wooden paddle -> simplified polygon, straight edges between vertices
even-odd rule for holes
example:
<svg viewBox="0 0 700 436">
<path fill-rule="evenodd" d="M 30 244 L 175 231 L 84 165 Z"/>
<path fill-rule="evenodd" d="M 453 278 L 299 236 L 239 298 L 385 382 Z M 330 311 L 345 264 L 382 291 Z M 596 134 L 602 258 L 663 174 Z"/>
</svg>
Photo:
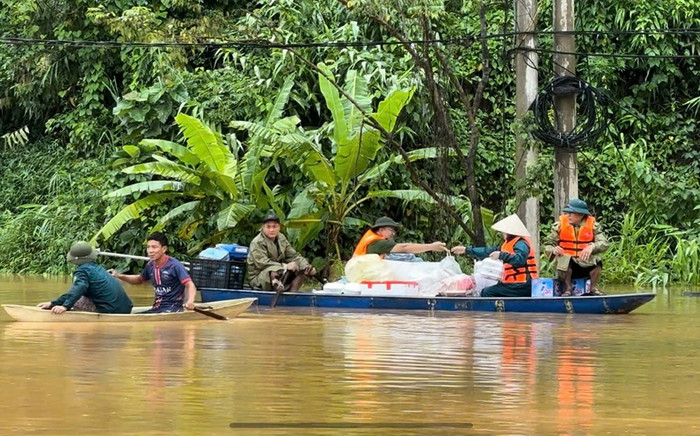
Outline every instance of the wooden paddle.
<svg viewBox="0 0 700 436">
<path fill-rule="evenodd" d="M 270 305 L 271 309 L 275 307 L 280 295 L 284 292 L 285 292 L 284 286 L 286 279 L 288 275 L 288 271 L 285 266 L 284 272 L 279 280 L 282 283 L 283 287 L 277 291 L 276 292 L 271 301 Z"/>
<path fill-rule="evenodd" d="M 196 307 L 196 306 L 192 309 L 196 312 L 213 318 L 218 320 L 222 320 L 224 321 L 229 319 L 229 318 L 206 309 L 211 309 L 211 307 L 209 306 L 205 308 L 206 307 Z"/>
</svg>

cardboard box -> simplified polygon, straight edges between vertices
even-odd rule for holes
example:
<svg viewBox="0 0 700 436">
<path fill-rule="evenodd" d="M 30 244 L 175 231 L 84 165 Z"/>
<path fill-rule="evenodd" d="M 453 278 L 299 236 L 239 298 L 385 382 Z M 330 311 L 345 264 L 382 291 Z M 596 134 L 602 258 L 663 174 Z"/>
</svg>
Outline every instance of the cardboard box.
<svg viewBox="0 0 700 436">
<path fill-rule="evenodd" d="M 531 297 L 556 297 L 561 295 L 565 288 L 564 282 L 561 282 L 551 278 L 532 279 L 532 286 Z M 580 296 L 590 291 L 590 280 L 588 279 L 581 278 L 572 280 L 573 291 L 572 296 Z"/>
<path fill-rule="evenodd" d="M 590 279 L 580 278 L 578 279 L 572 279 L 572 285 L 573 289 L 572 296 L 580 296 L 590 291 Z M 564 282 L 556 281 L 555 286 L 555 296 L 561 296 L 561 293 L 565 290 L 565 286 Z"/>
<path fill-rule="evenodd" d="M 543 298 L 544 297 L 554 297 L 554 292 L 555 286 L 554 284 L 555 280 L 551 278 L 539 278 L 537 279 L 533 279 L 531 283 L 532 285 L 531 296 Z"/>
</svg>

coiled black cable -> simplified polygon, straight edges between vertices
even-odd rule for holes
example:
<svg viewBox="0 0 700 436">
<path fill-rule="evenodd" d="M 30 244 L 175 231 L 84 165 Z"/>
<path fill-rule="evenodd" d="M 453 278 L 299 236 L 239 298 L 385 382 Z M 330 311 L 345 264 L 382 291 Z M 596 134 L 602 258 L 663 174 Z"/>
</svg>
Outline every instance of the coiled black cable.
<svg viewBox="0 0 700 436">
<path fill-rule="evenodd" d="M 530 108 L 533 112 L 535 128 L 530 132 L 533 136 L 547 144 L 564 151 L 575 152 L 584 147 L 593 144 L 607 130 L 609 117 L 607 109 L 610 99 L 606 94 L 580 79 L 572 76 L 562 76 L 555 79 L 549 84 L 537 95 Z M 554 111 L 554 101 L 556 97 L 576 95 L 576 124 L 570 132 L 562 132 L 557 129 L 553 122 L 556 115 Z"/>
</svg>

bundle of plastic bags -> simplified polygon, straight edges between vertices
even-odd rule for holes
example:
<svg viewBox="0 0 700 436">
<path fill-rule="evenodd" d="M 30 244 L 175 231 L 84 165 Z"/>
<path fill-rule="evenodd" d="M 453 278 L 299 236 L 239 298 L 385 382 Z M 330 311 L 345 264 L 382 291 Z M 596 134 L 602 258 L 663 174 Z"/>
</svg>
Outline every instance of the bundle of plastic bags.
<svg viewBox="0 0 700 436">
<path fill-rule="evenodd" d="M 346 265 L 345 274 L 349 281 L 357 283 L 365 281 L 414 281 L 419 283 L 419 295 L 426 296 L 434 296 L 446 290 L 467 290 L 473 287 L 473 282 L 463 274 L 459 265 L 452 256 L 447 256 L 439 262 L 408 262 L 385 260 L 375 254 L 353 257 Z"/>
</svg>

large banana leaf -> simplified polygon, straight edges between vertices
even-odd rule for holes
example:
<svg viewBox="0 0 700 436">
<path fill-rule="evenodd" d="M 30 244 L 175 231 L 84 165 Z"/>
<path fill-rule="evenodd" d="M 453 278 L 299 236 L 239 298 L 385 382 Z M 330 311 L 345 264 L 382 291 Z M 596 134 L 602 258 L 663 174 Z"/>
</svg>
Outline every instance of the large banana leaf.
<svg viewBox="0 0 700 436">
<path fill-rule="evenodd" d="M 216 219 L 217 223 L 217 230 L 223 230 L 229 228 L 235 228 L 238 224 L 238 223 L 255 209 L 255 205 L 236 203 L 232 203 L 219 212 Z"/>
<path fill-rule="evenodd" d="M 383 139 L 378 131 L 364 124 L 357 132 L 353 132 L 354 136 L 338 143 L 337 154 L 334 162 L 337 175 L 346 182 L 360 176 L 369 166 L 375 158 L 378 151 L 382 145 Z M 410 100 L 414 91 L 410 90 L 398 90 L 393 92 L 383 101 L 379 103 L 378 111 L 371 116 L 388 132 L 393 131 L 398 116 L 403 108 Z"/>
<path fill-rule="evenodd" d="M 118 189 L 107 194 L 106 197 L 122 197 L 136 193 L 170 191 L 181 191 L 184 185 L 180 182 L 168 180 L 163 181 L 159 180 L 157 181 L 150 181 L 135 183 L 131 185 Z"/>
<path fill-rule="evenodd" d="M 314 197 L 310 192 L 314 187 L 310 184 L 295 197 L 292 203 L 290 211 L 287 217 L 289 221 L 310 214 L 316 206 L 316 201 Z"/>
<path fill-rule="evenodd" d="M 294 161 L 300 168 L 305 173 L 314 181 L 322 182 L 333 188 L 337 185 L 337 177 L 334 171 L 331 162 L 327 159 L 318 145 L 306 139 L 304 142 L 291 142 L 279 150 L 280 154 L 286 155 Z"/>
<path fill-rule="evenodd" d="M 324 227 L 324 211 L 318 211 L 293 219 L 288 219 L 285 223 L 288 228 L 288 233 L 295 246 L 300 250 L 304 248 L 309 242 L 318 237 L 321 231 Z"/>
<path fill-rule="evenodd" d="M 144 139 L 139 144 L 155 146 L 177 158 L 184 163 L 193 167 L 197 165 L 201 162 L 199 158 L 186 147 L 174 142 L 170 141 L 154 139 Z"/>
<path fill-rule="evenodd" d="M 356 70 L 349 70 L 347 73 L 345 83 L 342 89 L 361 107 L 359 108 L 344 96 L 341 99 L 344 111 L 346 123 L 350 135 L 355 134 L 362 123 L 363 117 L 363 112 L 367 114 L 372 112 L 371 99 L 367 89 L 367 83 L 363 76 L 359 75 Z"/>
<path fill-rule="evenodd" d="M 345 117 L 345 112 L 337 89 L 326 77 L 333 77 L 332 73 L 328 67 L 322 63 L 317 65 L 324 74 L 319 74 L 319 80 L 320 88 L 325 100 L 326 104 L 332 115 L 334 123 L 333 138 L 336 143 L 346 140 L 349 135 L 349 129 Z"/>
<path fill-rule="evenodd" d="M 288 102 L 292 87 L 294 86 L 295 75 L 293 74 L 288 76 L 282 86 L 265 121 L 265 125 L 270 126 L 277 120 L 281 118 L 284 108 Z"/>
<path fill-rule="evenodd" d="M 381 163 L 373 166 L 367 170 L 358 177 L 358 182 L 361 183 L 374 179 L 384 174 L 392 164 L 403 164 L 404 160 L 402 156 L 396 155 Z M 409 161 L 413 162 L 418 160 L 435 158 L 437 155 L 437 150 L 434 146 L 415 150 L 413 150 L 407 153 Z"/>
<path fill-rule="evenodd" d="M 96 242 L 101 235 L 104 239 L 108 239 L 113 235 L 125 224 L 140 217 L 143 212 L 153 207 L 164 203 L 181 195 L 180 193 L 158 193 L 152 194 L 138 200 L 124 208 L 105 224 L 92 239 L 92 242 Z"/>
<path fill-rule="evenodd" d="M 364 172 L 375 158 L 378 151 L 381 147 L 381 135 L 375 130 L 365 125 L 358 132 L 355 136 L 344 141 L 338 144 L 336 156 L 334 162 L 335 171 L 339 178 L 346 182 L 357 177 Z"/>
<path fill-rule="evenodd" d="M 201 200 L 195 200 L 180 205 L 171 210 L 165 215 L 161 217 L 156 225 L 152 230 L 153 232 L 162 230 L 164 226 L 170 223 L 173 219 L 178 217 L 183 214 L 191 211 L 201 204 Z"/>
<path fill-rule="evenodd" d="M 396 90 L 389 95 L 386 99 L 379 103 L 378 110 L 372 117 L 387 131 L 389 132 L 393 131 L 398 117 L 401 111 L 412 98 L 415 88 L 412 88 L 408 90 Z"/>
<path fill-rule="evenodd" d="M 199 120 L 181 113 L 174 117 L 187 141 L 189 150 L 193 152 L 209 169 L 217 172 L 231 176 L 235 176 L 237 163 L 235 157 L 224 143 L 220 133 L 214 131 Z"/>
<path fill-rule="evenodd" d="M 205 170 L 204 173 L 207 177 L 206 177 L 211 183 L 219 188 L 230 198 L 237 198 L 239 189 L 234 178 L 226 174 L 214 171 Z"/>
<path fill-rule="evenodd" d="M 386 190 L 372 191 L 367 194 L 366 198 L 394 198 L 406 201 L 417 201 L 432 204 L 436 203 L 434 199 L 426 192 L 418 189 L 409 189 L 407 190 Z M 444 198 L 445 201 L 458 209 L 462 208 L 466 208 L 470 206 L 470 202 L 465 198 L 455 196 L 445 195 Z"/>
<path fill-rule="evenodd" d="M 184 166 L 168 161 L 160 161 L 156 162 L 150 162 L 139 164 L 123 169 L 122 172 L 129 174 L 142 174 L 159 175 L 165 177 L 172 178 L 190 184 L 198 185 L 201 181 L 200 177 L 192 173 L 192 170 Z"/>
</svg>

